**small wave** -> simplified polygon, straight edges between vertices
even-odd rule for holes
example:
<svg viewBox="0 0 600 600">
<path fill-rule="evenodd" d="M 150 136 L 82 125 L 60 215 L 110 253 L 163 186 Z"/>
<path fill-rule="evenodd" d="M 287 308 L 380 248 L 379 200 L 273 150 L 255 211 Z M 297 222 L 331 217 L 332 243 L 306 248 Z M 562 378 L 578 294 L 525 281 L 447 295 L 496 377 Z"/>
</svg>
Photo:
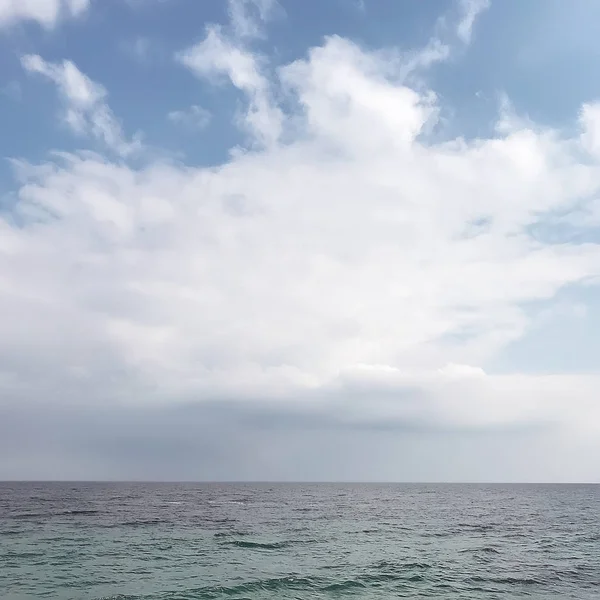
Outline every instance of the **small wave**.
<svg viewBox="0 0 600 600">
<path fill-rule="evenodd" d="M 34 558 L 45 557 L 46 553 L 42 550 L 37 551 L 33 550 L 31 551 L 21 551 L 19 552 L 15 551 L 7 553 L 6 557 L 10 559 L 29 559 Z"/>
<path fill-rule="evenodd" d="M 115 526 L 134 527 L 142 527 L 163 524 L 167 521 L 160 519 L 141 519 L 137 520 L 132 520 L 119 523 L 116 523 Z"/>
<path fill-rule="evenodd" d="M 112 522 L 108 523 L 102 523 L 97 526 L 102 528 L 113 529 L 117 529 L 123 527 L 131 528 L 142 527 L 164 524 L 170 522 L 165 520 L 159 519 L 138 519 L 140 520 L 117 521 Z"/>
<path fill-rule="evenodd" d="M 270 596 L 284 598 L 305 597 L 305 594 L 318 595 L 322 594 L 340 596 L 358 593 L 380 583 L 383 579 L 376 577 L 362 576 L 360 577 L 335 581 L 328 579 L 291 574 L 285 576 L 253 580 L 235 585 L 225 586 L 214 586 L 188 589 L 179 591 L 172 597 L 170 593 L 164 597 L 180 600 L 194 600 L 201 598 L 208 600 L 219 600 L 223 598 L 245 598 L 258 597 L 262 593 L 266 593 Z M 140 596 L 116 595 L 107 597 L 103 600 L 135 600 L 146 597 Z M 414 582 L 423 580 L 423 575 L 414 574 L 401 579 L 405 582 Z"/>
<path fill-rule="evenodd" d="M 464 553 L 472 553 L 476 554 L 480 553 L 493 554 L 501 554 L 500 550 L 492 546 L 485 546 L 477 548 L 472 548 L 464 549 L 459 552 Z"/>
<path fill-rule="evenodd" d="M 372 566 L 376 569 L 382 570 L 391 569 L 396 570 L 419 569 L 429 569 L 433 566 L 431 564 L 424 562 L 399 562 L 381 561 Z"/>
<path fill-rule="evenodd" d="M 503 577 L 492 577 L 474 576 L 468 578 L 466 581 L 470 583 L 491 583 L 509 585 L 539 585 L 544 583 L 538 579 L 531 577 L 513 577 L 509 576 Z"/>
<path fill-rule="evenodd" d="M 76 509 L 72 510 L 68 510 L 63 513 L 57 513 L 59 514 L 80 515 L 91 515 L 100 513 L 100 511 L 95 509 Z"/>
<path fill-rule="evenodd" d="M 348 580 L 337 582 L 332 583 L 323 587 L 322 590 L 329 592 L 347 592 L 353 590 L 357 588 L 366 588 L 367 584 L 357 579 L 353 580 Z"/>
<path fill-rule="evenodd" d="M 11 519 L 20 520 L 32 519 L 41 518 L 46 518 L 52 516 L 57 513 L 49 513 L 31 512 L 29 513 L 17 513 L 10 516 Z"/>
<path fill-rule="evenodd" d="M 99 600 L 139 600 L 145 597 L 142 596 L 125 594 L 115 594 L 117 595 L 103 596 L 98 599 Z"/>
<path fill-rule="evenodd" d="M 298 526 L 296 527 L 291 527 L 286 530 L 290 533 L 298 533 L 303 532 L 310 531 L 310 527 L 304 526 Z"/>
<path fill-rule="evenodd" d="M 99 510 L 91 509 L 74 509 L 70 510 L 66 510 L 50 512 L 36 512 L 18 513 L 11 515 L 12 519 L 22 520 L 31 519 L 50 518 L 58 516 L 83 516 L 96 514 L 100 512 Z"/>
<path fill-rule="evenodd" d="M 187 590 L 182 594 L 177 596 L 180 600 L 190 600 L 199 598 L 203 598 L 209 600 L 226 597 L 249 597 L 261 592 L 268 592 L 278 594 L 282 597 L 291 591 L 297 592 L 301 591 L 314 590 L 318 586 L 318 582 L 314 578 L 291 575 L 287 576 L 256 580 L 232 586 L 220 586 L 206 587 Z"/>
<path fill-rule="evenodd" d="M 467 529 L 479 531 L 488 531 L 494 529 L 495 525 L 491 524 L 473 523 L 459 523 L 458 526 L 461 529 Z"/>
<path fill-rule="evenodd" d="M 0 536 L 20 536 L 22 535 L 22 531 L 19 531 L 7 530 L 5 531 L 0 531 Z"/>
<path fill-rule="evenodd" d="M 328 592 L 349 592 L 355 589 L 377 587 L 390 583 L 395 584 L 402 582 L 405 583 L 416 583 L 426 581 L 426 576 L 420 573 L 400 573 L 396 572 L 392 573 L 378 573 L 364 574 L 352 579 L 347 579 L 342 581 L 330 583 L 321 587 L 322 590 Z"/>
<path fill-rule="evenodd" d="M 272 550 L 281 549 L 287 547 L 291 542 L 261 542 L 249 540 L 232 540 L 225 543 L 241 548 L 252 549 L 257 549 Z"/>
<path fill-rule="evenodd" d="M 224 531 L 216 532 L 214 535 L 215 538 L 238 537 L 250 535 L 249 533 L 241 531 L 235 530 L 231 530 L 229 531 Z"/>
</svg>

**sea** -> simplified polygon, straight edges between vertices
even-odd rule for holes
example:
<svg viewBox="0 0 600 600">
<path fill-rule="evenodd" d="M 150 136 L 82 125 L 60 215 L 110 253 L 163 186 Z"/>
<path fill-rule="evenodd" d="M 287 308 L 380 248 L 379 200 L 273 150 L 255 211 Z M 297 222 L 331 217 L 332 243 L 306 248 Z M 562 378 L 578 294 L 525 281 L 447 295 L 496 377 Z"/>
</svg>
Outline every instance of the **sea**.
<svg viewBox="0 0 600 600">
<path fill-rule="evenodd" d="M 9 600 L 43 598 L 73 600 L 198 600 L 443 598 L 448 599 L 600 599 L 600 485 L 330 484 L 0 483 L 0 599 Z"/>
</svg>

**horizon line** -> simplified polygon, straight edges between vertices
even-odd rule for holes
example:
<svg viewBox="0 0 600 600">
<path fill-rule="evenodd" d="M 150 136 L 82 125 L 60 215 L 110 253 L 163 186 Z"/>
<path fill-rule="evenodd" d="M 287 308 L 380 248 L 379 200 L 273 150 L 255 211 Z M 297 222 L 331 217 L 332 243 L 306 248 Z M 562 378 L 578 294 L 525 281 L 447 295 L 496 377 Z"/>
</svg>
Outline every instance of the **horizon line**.
<svg viewBox="0 0 600 600">
<path fill-rule="evenodd" d="M 385 480 L 381 481 L 371 480 L 207 480 L 171 480 L 137 479 L 126 480 L 122 479 L 0 479 L 0 485 L 9 483 L 24 484 L 28 483 L 39 484 L 157 484 L 239 485 L 547 485 L 573 486 L 578 485 L 600 485 L 600 481 L 524 481 L 520 480 L 510 481 L 445 481 L 441 480 L 433 481 Z"/>
</svg>

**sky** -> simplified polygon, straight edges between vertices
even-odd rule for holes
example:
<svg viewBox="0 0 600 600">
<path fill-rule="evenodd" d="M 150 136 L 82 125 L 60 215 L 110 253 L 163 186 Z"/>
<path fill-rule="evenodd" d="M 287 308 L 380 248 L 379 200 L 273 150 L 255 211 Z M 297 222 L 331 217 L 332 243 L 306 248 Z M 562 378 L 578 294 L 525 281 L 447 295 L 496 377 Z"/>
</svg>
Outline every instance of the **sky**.
<svg viewBox="0 0 600 600">
<path fill-rule="evenodd" d="M 600 4 L 594 0 L 306 0 L 0 0 L 0 479 L 76 480 L 463 481 L 600 482 L 600 103 L 600 45 L 596 33 Z"/>
</svg>

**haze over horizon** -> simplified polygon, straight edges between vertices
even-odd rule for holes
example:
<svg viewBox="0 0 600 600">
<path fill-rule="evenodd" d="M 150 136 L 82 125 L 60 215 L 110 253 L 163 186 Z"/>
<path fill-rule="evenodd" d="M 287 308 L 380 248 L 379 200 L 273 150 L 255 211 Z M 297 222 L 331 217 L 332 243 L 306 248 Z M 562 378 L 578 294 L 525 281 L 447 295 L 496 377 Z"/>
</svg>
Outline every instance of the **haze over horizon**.
<svg viewBox="0 0 600 600">
<path fill-rule="evenodd" d="M 589 0 L 458 0 L 449 2 L 240 0 L 29 0 L 0 0 L 0 120 L 0 357 L 0 480 L 600 482 L 600 79 L 600 45 L 595 32 L 600 5 Z"/>
</svg>

